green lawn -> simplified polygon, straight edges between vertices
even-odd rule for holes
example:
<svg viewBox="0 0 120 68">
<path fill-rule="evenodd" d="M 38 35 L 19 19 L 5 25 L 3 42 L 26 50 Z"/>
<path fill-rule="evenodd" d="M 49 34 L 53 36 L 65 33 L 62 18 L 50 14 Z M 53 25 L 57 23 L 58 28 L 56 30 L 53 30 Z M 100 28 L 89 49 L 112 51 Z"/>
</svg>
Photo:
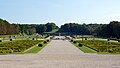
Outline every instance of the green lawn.
<svg viewBox="0 0 120 68">
<path fill-rule="evenodd" d="M 5 42 L 1 42 L 0 45 L 0 54 L 10 54 L 21 53 L 30 48 L 39 43 L 41 43 L 45 40 L 14 40 L 16 41 Z"/>
<path fill-rule="evenodd" d="M 75 44 L 71 42 L 71 43 L 77 47 L 82 51 L 85 53 L 95 53 L 97 52 L 85 46 L 79 47 L 77 43 Z"/>
<path fill-rule="evenodd" d="M 79 49 L 85 53 L 97 53 L 95 51 L 85 46 L 81 46 L 83 47 L 78 47 Z"/>
<path fill-rule="evenodd" d="M 58 29 L 55 29 L 49 32 L 44 32 L 47 33 L 54 33 L 58 31 Z"/>
<path fill-rule="evenodd" d="M 36 53 L 40 51 L 43 47 L 41 47 L 35 46 L 35 47 L 25 52 L 26 53 Z"/>
<path fill-rule="evenodd" d="M 101 53 L 106 54 L 110 53 L 109 54 L 111 53 L 112 54 L 119 54 L 120 52 L 120 43 L 118 42 L 113 42 L 111 41 L 107 42 L 109 41 L 99 40 L 86 40 L 82 41 L 80 40 L 75 41 L 81 44 L 94 50 L 97 51 L 98 54 L 103 54 Z"/>
<path fill-rule="evenodd" d="M 24 53 L 37 53 L 49 43 L 49 42 L 45 44 L 44 43 L 42 47 L 38 47 L 38 45 L 36 45 L 31 48 Z"/>
</svg>

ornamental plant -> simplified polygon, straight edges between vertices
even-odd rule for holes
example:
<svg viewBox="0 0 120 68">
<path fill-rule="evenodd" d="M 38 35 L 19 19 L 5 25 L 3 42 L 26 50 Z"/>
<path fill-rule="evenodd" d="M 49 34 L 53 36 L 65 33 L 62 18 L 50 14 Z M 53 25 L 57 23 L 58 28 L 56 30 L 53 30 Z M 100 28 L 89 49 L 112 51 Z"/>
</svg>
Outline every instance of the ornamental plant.
<svg viewBox="0 0 120 68">
<path fill-rule="evenodd" d="M 80 47 L 84 46 L 83 45 L 79 43 L 78 46 Z"/>
<path fill-rule="evenodd" d="M 46 41 L 42 42 L 45 44 L 48 42 Z"/>
<path fill-rule="evenodd" d="M 42 44 L 38 44 L 38 47 L 42 47 L 43 45 Z"/>
<path fill-rule="evenodd" d="M 76 44 L 78 42 L 74 41 L 72 42 Z"/>
</svg>

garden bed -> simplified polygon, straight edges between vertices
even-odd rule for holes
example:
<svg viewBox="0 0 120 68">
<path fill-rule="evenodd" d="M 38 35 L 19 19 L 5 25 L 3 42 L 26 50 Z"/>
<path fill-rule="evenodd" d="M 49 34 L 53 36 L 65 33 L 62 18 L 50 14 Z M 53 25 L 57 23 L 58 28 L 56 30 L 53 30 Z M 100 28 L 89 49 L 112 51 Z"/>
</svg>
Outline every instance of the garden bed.
<svg viewBox="0 0 120 68">
<path fill-rule="evenodd" d="M 120 43 L 118 42 L 111 42 L 99 40 L 83 40 L 85 41 L 78 40 L 80 41 L 76 41 L 79 43 L 94 50 L 101 53 L 103 52 L 104 53 L 120 53 Z"/>
<path fill-rule="evenodd" d="M 22 52 L 31 47 L 41 42 L 44 42 L 41 40 L 18 40 L 14 41 L 5 43 L 0 43 L 0 54 L 7 54 L 14 53 L 18 53 Z"/>
</svg>

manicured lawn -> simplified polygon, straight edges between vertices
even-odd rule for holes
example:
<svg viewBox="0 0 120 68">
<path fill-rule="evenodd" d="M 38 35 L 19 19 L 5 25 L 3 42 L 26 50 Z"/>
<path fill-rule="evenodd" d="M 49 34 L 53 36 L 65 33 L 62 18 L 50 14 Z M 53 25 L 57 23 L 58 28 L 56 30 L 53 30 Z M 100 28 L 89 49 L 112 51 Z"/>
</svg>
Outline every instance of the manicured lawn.
<svg viewBox="0 0 120 68">
<path fill-rule="evenodd" d="M 83 47 L 78 47 L 79 49 L 85 53 L 97 53 L 95 51 L 85 46 L 81 46 Z"/>
<path fill-rule="evenodd" d="M 78 40 L 80 41 L 76 41 L 79 43 L 94 50 L 98 52 L 96 53 L 101 53 L 105 54 L 109 53 L 118 54 L 120 53 L 120 43 L 118 42 L 110 42 L 102 40 L 83 40 L 85 41 Z"/>
<path fill-rule="evenodd" d="M 0 54 L 10 54 L 21 53 L 35 45 L 41 42 L 43 42 L 43 40 L 16 40 L 14 41 L 8 42 L 4 42 L 0 43 Z"/>
<path fill-rule="evenodd" d="M 77 43 L 75 44 L 71 42 L 71 43 L 77 47 L 82 51 L 85 53 L 95 53 L 97 52 L 85 46 L 79 47 Z"/>
<path fill-rule="evenodd" d="M 44 32 L 47 33 L 54 33 L 58 31 L 58 29 L 55 29 L 50 32 Z"/>
<path fill-rule="evenodd" d="M 40 47 L 36 46 L 31 49 L 25 52 L 26 53 L 36 53 L 40 51 L 43 47 Z"/>
<path fill-rule="evenodd" d="M 32 47 L 26 51 L 24 52 L 27 53 L 37 53 L 49 43 L 46 43 L 45 45 L 44 43 L 42 47 L 38 47 L 38 45 L 36 45 Z"/>
</svg>

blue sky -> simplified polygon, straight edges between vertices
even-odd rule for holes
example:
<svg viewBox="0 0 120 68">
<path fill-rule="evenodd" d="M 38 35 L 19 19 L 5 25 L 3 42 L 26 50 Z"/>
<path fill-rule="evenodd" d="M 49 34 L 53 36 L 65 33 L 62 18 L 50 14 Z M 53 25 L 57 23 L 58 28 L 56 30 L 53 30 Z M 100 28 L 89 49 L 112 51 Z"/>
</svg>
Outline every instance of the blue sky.
<svg viewBox="0 0 120 68">
<path fill-rule="evenodd" d="M 69 23 L 69 22 L 73 23 L 75 22 L 80 24 L 85 23 L 87 24 L 92 23 L 103 23 L 107 24 L 111 21 L 120 21 L 120 0 L 0 0 L 0 18 L 5 19 L 10 22 L 13 23 L 13 22 L 17 23 L 26 24 L 38 24 L 50 22 L 54 22 L 59 26 L 65 23 Z"/>
</svg>

